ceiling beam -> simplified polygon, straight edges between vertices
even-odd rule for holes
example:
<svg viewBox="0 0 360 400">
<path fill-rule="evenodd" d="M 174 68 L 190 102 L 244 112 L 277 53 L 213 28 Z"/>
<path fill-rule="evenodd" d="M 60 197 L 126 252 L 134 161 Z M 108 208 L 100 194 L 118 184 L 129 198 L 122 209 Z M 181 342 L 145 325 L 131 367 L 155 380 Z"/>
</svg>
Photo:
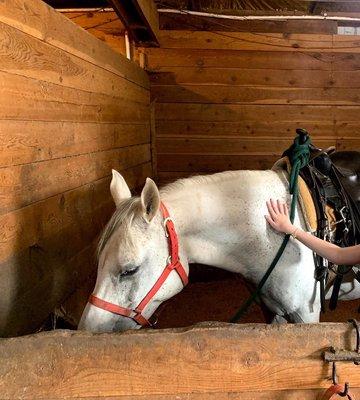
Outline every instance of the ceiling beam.
<svg viewBox="0 0 360 400">
<path fill-rule="evenodd" d="M 63 8 L 76 9 L 81 8 L 79 9 L 86 8 L 97 8 L 108 7 L 109 5 L 108 1 L 106 0 L 45 0 L 46 3 L 52 7 L 56 9 Z"/>
<path fill-rule="evenodd" d="M 159 45 L 158 38 L 157 38 L 159 26 L 159 19 L 156 6 L 153 0 L 109 0 L 109 4 L 113 7 L 115 11 L 129 33 L 132 39 L 139 45 L 150 47 Z"/>
</svg>

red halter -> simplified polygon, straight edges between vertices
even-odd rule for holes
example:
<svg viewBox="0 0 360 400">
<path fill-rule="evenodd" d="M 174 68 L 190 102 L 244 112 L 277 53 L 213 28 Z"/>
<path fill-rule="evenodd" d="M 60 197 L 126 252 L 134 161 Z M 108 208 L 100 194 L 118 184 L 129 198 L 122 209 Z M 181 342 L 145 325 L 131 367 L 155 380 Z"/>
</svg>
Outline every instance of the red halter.
<svg viewBox="0 0 360 400">
<path fill-rule="evenodd" d="M 168 239 L 169 250 L 170 254 L 168 258 L 168 263 L 162 273 L 153 286 L 135 309 L 125 308 L 101 299 L 92 294 L 88 300 L 92 305 L 115 314 L 131 318 L 140 325 L 145 326 L 152 324 L 142 315 L 144 309 L 162 286 L 172 271 L 175 270 L 179 276 L 184 286 L 186 286 L 188 282 L 188 277 L 186 272 L 180 261 L 178 253 L 179 246 L 178 239 L 173 222 L 165 205 L 161 202 L 160 208 L 164 218 L 163 224 L 166 232 L 166 236 Z"/>
</svg>

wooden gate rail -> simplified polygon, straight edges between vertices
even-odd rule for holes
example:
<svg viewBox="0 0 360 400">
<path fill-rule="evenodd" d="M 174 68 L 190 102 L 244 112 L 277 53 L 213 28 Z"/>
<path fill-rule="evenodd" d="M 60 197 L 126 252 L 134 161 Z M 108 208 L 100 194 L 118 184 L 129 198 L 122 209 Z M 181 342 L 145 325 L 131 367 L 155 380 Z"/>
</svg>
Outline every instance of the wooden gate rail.
<svg viewBox="0 0 360 400">
<path fill-rule="evenodd" d="M 69 398 L 96 399 L 181 399 L 240 399 L 247 400 L 252 398 L 269 399 L 293 399 L 298 398 L 315 399 L 320 389 L 330 386 L 331 366 L 322 360 L 322 353 L 331 346 L 348 349 L 355 348 L 355 333 L 350 324 L 340 323 L 285 325 L 244 324 L 240 325 L 206 323 L 185 329 L 145 330 L 120 334 L 96 334 L 68 331 L 58 331 L 17 338 L 0 340 L 0 387 L 1 399 L 65 399 Z M 360 367 L 350 363 L 338 363 L 339 382 L 349 381 L 352 388 L 360 388 Z"/>
</svg>

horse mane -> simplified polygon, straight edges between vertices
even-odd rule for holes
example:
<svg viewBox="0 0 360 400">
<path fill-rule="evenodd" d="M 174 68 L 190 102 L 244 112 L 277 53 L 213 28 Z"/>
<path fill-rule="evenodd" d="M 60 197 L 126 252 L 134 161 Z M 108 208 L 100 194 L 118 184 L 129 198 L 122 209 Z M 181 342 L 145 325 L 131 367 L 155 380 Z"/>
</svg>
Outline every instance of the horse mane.
<svg viewBox="0 0 360 400">
<path fill-rule="evenodd" d="M 108 241 L 114 232 L 118 227 L 123 226 L 125 233 L 127 233 L 139 209 L 140 205 L 140 198 L 136 196 L 122 201 L 118 206 L 103 230 L 100 236 L 97 248 L 97 257 L 98 259 L 105 246 Z M 131 235 L 125 234 L 125 239 L 130 240 Z"/>
<path fill-rule="evenodd" d="M 221 172 L 209 175 L 195 175 L 187 178 L 183 178 L 179 179 L 174 182 L 168 184 L 161 188 L 161 194 L 167 194 L 174 190 L 185 189 L 190 187 L 197 186 L 200 184 L 210 184 L 238 177 L 239 171 L 224 171 L 226 172 Z M 247 172 L 251 173 L 251 171 L 242 170 L 242 173 Z"/>
</svg>

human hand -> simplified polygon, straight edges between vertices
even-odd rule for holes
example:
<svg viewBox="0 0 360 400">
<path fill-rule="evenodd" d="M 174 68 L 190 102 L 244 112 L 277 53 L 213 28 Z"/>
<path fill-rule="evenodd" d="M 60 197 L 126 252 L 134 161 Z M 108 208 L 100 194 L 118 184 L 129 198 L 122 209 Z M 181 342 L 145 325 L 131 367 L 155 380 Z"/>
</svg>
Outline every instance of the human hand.
<svg viewBox="0 0 360 400">
<path fill-rule="evenodd" d="M 291 234 L 295 229 L 294 225 L 291 222 L 289 218 L 288 209 L 287 205 L 279 200 L 276 201 L 272 199 L 266 202 L 269 214 L 269 215 L 264 216 L 268 222 L 276 231 L 281 232 L 287 234 Z"/>
</svg>

